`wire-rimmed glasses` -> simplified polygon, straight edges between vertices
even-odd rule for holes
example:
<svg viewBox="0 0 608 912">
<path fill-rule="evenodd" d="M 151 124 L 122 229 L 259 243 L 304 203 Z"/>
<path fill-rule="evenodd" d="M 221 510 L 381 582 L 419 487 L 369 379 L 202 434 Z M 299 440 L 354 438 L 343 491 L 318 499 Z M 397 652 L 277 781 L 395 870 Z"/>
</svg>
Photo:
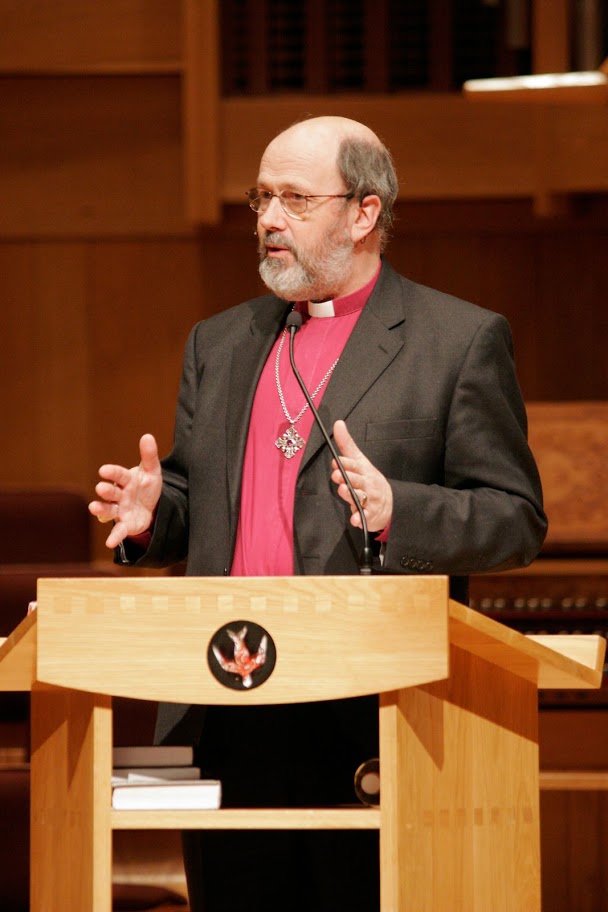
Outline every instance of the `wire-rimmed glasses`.
<svg viewBox="0 0 608 912">
<path fill-rule="evenodd" d="M 278 193 L 256 187 L 245 192 L 248 199 L 250 208 L 256 213 L 265 212 L 268 208 L 273 197 L 277 198 L 282 208 L 287 215 L 301 221 L 307 210 L 308 200 L 313 199 L 325 199 L 334 198 L 353 199 L 354 193 L 334 194 L 304 194 L 291 190 L 283 190 Z"/>
</svg>

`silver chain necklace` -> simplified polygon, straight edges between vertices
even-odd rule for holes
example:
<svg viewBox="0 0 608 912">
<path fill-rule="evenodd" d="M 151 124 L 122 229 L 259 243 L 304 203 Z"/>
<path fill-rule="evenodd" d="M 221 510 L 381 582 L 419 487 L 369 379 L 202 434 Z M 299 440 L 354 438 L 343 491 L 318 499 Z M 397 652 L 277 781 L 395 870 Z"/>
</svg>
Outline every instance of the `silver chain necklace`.
<svg viewBox="0 0 608 912">
<path fill-rule="evenodd" d="M 284 329 L 277 351 L 275 362 L 275 376 L 277 391 L 283 412 L 291 426 L 275 441 L 275 446 L 282 451 L 286 459 L 290 459 L 307 443 L 299 434 L 295 425 L 310 406 L 307 401 L 295 418 L 291 417 L 287 409 L 279 374 L 280 357 L 288 330 Z M 338 363 L 339 358 L 337 358 L 323 377 L 311 395 L 311 399 L 314 399 L 327 381 Z"/>
</svg>

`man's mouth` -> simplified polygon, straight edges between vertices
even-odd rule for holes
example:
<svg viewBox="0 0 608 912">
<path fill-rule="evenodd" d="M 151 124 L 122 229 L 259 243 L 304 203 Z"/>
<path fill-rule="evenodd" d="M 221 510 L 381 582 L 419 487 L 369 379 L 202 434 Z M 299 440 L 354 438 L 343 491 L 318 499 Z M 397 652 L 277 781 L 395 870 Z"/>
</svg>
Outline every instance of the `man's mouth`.
<svg viewBox="0 0 608 912">
<path fill-rule="evenodd" d="M 284 257 L 292 252 L 286 247 L 279 246 L 275 245 L 265 245 L 266 253 L 267 256 L 275 258 L 278 257 Z"/>
<path fill-rule="evenodd" d="M 293 255 L 293 251 L 288 243 L 281 243 L 279 236 L 275 234 L 276 235 L 268 235 L 266 239 L 263 240 L 263 245 L 265 253 L 265 256 L 273 258 L 284 258 L 289 254 Z"/>
</svg>

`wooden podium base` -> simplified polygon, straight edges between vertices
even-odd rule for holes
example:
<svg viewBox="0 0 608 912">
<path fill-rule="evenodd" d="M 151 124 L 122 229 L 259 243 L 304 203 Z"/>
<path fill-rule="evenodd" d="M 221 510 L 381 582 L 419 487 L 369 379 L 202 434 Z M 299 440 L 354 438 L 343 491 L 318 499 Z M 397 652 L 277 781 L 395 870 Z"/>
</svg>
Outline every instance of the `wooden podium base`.
<svg viewBox="0 0 608 912">
<path fill-rule="evenodd" d="M 31 704 L 31 766 L 30 909 L 35 912 L 110 912 L 112 880 L 111 795 L 112 721 L 111 697 L 59 688 L 33 685 Z"/>
<path fill-rule="evenodd" d="M 527 637 L 448 599 L 447 577 L 253 578 L 192 578 L 38 580 L 38 606 L 0 646 L 0 687 L 32 691 L 31 826 L 31 912 L 111 912 L 112 832 L 119 829 L 376 829 L 380 830 L 381 912 L 540 912 L 540 859 L 537 688 L 598 688 L 601 683 L 606 641 L 597 636 Z M 119 812 L 111 810 L 112 696 L 206 704 L 271 704 L 333 699 L 379 692 L 381 809 L 352 808 L 292 810 L 142 811 Z M 247 693 L 222 686 L 207 663 L 208 648 L 219 628 L 238 621 L 262 625 L 275 643 L 277 660 L 272 677 Z"/>
<path fill-rule="evenodd" d="M 537 691 L 535 685 L 458 648 L 452 647 L 450 680 L 381 696 L 380 722 L 381 742 L 381 891 L 383 912 L 535 912 L 540 912 L 540 849 L 537 719 Z"/>
<path fill-rule="evenodd" d="M 32 912 L 47 912 L 59 908 L 68 912 L 109 912 L 111 905 L 111 835 L 113 829 L 381 829 L 381 912 L 540 912 L 540 853 L 537 719 L 537 693 L 535 685 L 458 648 L 451 647 L 452 677 L 447 681 L 381 695 L 380 721 L 382 802 L 380 810 L 365 808 L 190 811 L 112 811 L 110 806 L 111 748 L 111 698 L 58 688 L 32 688 Z"/>
</svg>

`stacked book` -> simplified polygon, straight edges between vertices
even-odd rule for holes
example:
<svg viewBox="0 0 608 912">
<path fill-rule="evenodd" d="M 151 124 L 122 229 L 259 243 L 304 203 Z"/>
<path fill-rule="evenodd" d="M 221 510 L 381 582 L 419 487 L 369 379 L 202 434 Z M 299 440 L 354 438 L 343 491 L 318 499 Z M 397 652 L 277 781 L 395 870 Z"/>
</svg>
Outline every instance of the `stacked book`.
<svg viewBox="0 0 608 912">
<path fill-rule="evenodd" d="M 136 809 L 159 810 L 196 809 L 200 810 L 217 809 L 221 803 L 221 783 L 217 780 L 201 779 L 201 769 L 193 765 L 193 748 L 185 746 L 160 746 L 115 747 L 113 751 L 112 796 L 112 807 L 116 809 Z"/>
</svg>

